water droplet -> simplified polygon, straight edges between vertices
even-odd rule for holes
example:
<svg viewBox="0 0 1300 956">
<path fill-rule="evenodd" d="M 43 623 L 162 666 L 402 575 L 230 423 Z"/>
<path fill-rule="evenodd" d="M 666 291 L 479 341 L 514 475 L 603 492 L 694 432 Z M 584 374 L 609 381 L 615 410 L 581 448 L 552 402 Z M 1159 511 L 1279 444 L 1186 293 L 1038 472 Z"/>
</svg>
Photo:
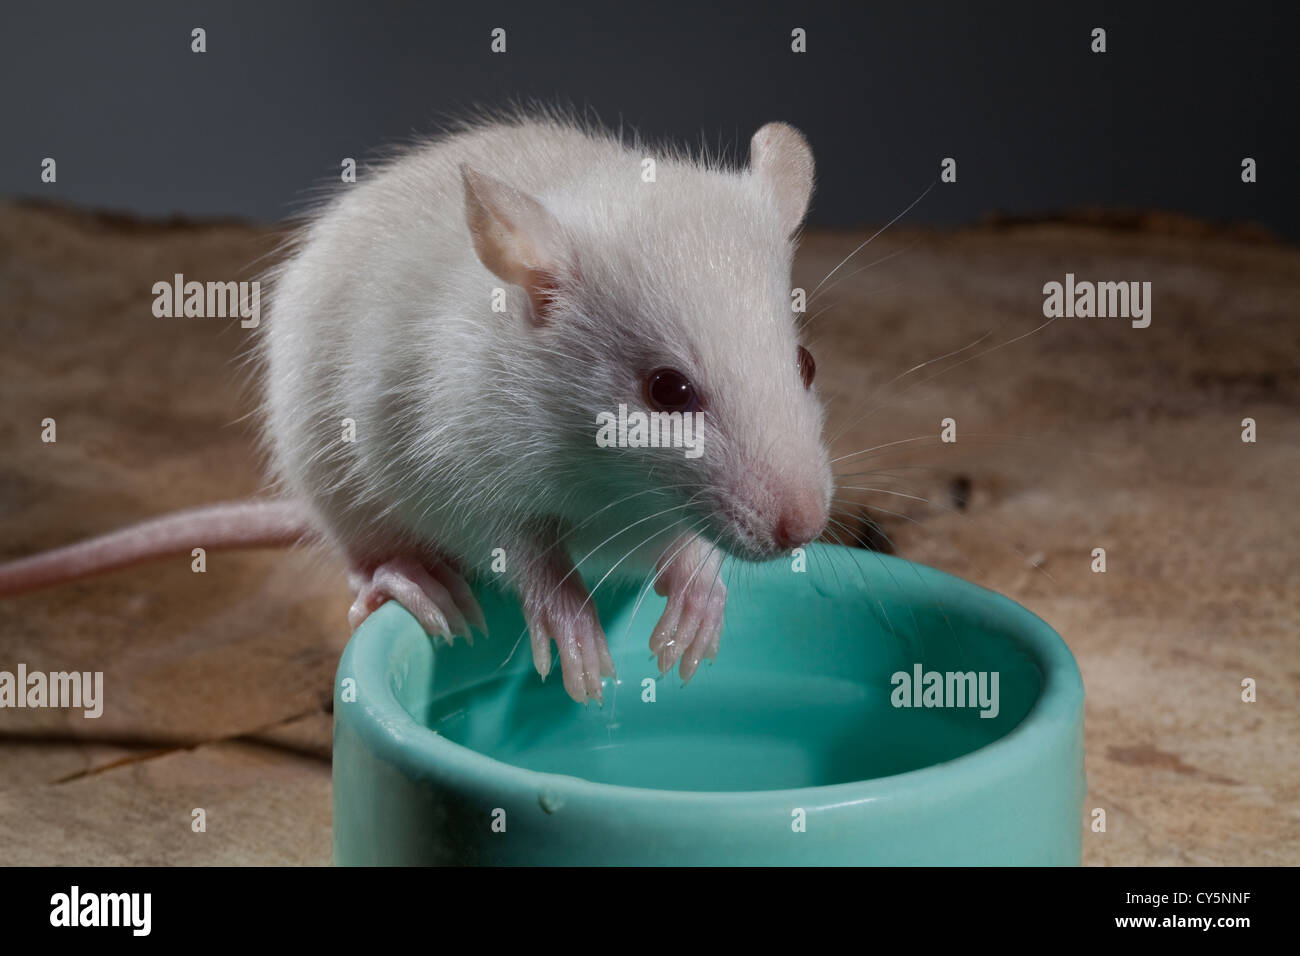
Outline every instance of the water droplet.
<svg viewBox="0 0 1300 956">
<path fill-rule="evenodd" d="M 551 791 L 541 791 L 538 796 L 539 805 L 544 812 L 548 814 L 553 814 L 563 807 L 564 801 L 561 796 Z"/>
</svg>

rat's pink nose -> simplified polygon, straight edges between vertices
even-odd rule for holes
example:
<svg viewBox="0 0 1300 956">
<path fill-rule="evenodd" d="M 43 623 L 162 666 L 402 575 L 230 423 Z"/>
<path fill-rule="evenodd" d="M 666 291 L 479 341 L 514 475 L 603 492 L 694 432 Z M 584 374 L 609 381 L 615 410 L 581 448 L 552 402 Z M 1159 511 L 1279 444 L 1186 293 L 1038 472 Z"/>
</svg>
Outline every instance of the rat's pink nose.
<svg viewBox="0 0 1300 956">
<path fill-rule="evenodd" d="M 789 497 L 775 527 L 774 536 L 777 545 L 783 550 L 801 546 L 810 542 L 820 535 L 826 523 L 827 517 L 824 503 L 817 494 L 805 493 L 797 493 Z"/>
</svg>

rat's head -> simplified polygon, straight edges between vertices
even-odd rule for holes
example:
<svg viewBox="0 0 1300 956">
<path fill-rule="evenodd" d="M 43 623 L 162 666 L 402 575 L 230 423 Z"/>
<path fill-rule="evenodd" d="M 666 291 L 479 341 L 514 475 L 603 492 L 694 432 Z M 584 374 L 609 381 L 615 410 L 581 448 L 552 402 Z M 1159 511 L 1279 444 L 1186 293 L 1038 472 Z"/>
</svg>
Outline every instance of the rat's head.
<svg viewBox="0 0 1300 956">
<path fill-rule="evenodd" d="M 738 173 L 669 157 L 652 166 L 632 151 L 611 150 L 614 162 L 533 196 L 465 167 L 468 222 L 479 258 L 491 272 L 527 292 L 526 352 L 555 385 L 546 412 L 571 424 L 565 454 L 581 456 L 585 473 L 608 476 L 608 500 L 652 487 L 656 512 L 673 503 L 659 523 L 703 533 L 727 550 L 750 559 L 768 559 L 817 538 L 827 522 L 832 479 L 822 436 L 823 410 L 814 387 L 815 361 L 798 339 L 789 278 L 795 237 L 811 199 L 813 156 L 800 132 L 777 122 L 762 127 L 751 140 L 749 169 Z M 684 428 L 703 421 L 703 433 Z"/>
</svg>

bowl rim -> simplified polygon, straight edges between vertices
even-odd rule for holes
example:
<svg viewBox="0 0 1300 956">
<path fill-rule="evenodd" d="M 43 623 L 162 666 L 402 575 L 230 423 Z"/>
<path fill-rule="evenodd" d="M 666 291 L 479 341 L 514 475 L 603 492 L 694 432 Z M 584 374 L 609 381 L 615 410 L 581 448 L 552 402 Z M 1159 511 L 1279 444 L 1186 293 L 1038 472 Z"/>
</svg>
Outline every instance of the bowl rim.
<svg viewBox="0 0 1300 956">
<path fill-rule="evenodd" d="M 811 809 L 872 802 L 931 800 L 936 793 L 977 789 L 1011 769 L 1037 761 L 1044 751 L 1060 748 L 1062 735 L 1074 732 L 1083 706 L 1084 689 L 1077 663 L 1062 638 L 1043 620 L 1012 599 L 945 572 L 889 555 L 877 554 L 884 574 L 900 568 L 918 569 L 921 574 L 904 576 L 910 581 L 932 577 L 963 602 L 964 613 L 979 612 L 984 619 L 995 623 L 1030 656 L 1043 679 L 1039 695 L 1021 721 L 1002 736 L 956 758 L 894 774 L 848 782 L 792 788 L 742 791 L 695 791 L 626 786 L 519 767 L 455 742 L 415 720 L 397 697 L 386 663 L 391 657 L 394 645 L 412 630 L 424 635 L 416 620 L 395 602 L 388 602 L 370 616 L 348 641 L 335 674 L 335 738 L 341 716 L 375 754 L 411 778 L 457 780 L 460 785 L 598 803 L 651 804 L 679 811 L 684 807 L 743 809 L 796 806 Z M 347 676 L 355 679 L 356 702 L 340 703 L 341 681 Z M 846 546 L 818 543 L 812 546 L 833 558 L 837 552 L 860 552 Z"/>
</svg>

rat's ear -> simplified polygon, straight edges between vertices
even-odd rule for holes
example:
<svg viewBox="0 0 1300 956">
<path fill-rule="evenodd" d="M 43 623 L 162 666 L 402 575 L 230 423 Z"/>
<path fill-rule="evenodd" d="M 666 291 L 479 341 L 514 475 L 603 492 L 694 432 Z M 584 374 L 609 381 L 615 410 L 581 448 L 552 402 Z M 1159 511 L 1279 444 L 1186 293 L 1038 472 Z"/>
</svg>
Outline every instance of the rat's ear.
<svg viewBox="0 0 1300 956">
<path fill-rule="evenodd" d="M 529 294 L 534 324 L 545 324 L 557 288 L 559 228 L 553 216 L 534 198 L 463 163 L 460 167 L 464 184 L 467 222 L 478 258 L 487 269 L 504 281 L 524 288 Z"/>
<path fill-rule="evenodd" d="M 813 188 L 814 162 L 810 147 L 803 135 L 795 128 L 785 123 L 773 122 L 762 126 L 752 137 L 750 147 L 750 166 L 753 174 L 767 185 L 788 232 L 793 233 L 801 223 L 807 211 Z"/>
</svg>

